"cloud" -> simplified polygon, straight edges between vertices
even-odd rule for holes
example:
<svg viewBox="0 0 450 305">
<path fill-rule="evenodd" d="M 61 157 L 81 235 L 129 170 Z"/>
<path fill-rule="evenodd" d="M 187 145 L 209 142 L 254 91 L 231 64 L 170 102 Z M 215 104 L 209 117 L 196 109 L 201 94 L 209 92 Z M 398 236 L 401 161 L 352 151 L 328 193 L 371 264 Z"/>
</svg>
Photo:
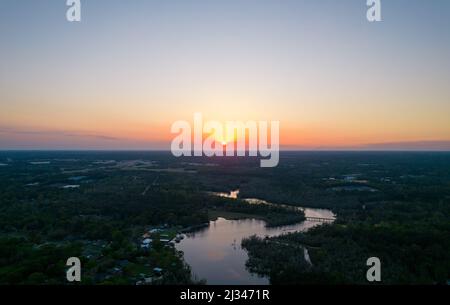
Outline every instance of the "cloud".
<svg viewBox="0 0 450 305">
<path fill-rule="evenodd" d="M 165 150 L 170 149 L 170 144 L 164 141 L 158 140 L 135 139 L 123 137 L 116 137 L 89 131 L 66 130 L 58 129 L 48 129 L 27 127 L 3 126 L 0 126 L 0 150 L 32 150 L 36 149 L 43 150 L 133 150 Z"/>
<path fill-rule="evenodd" d="M 367 144 L 362 147 L 368 149 L 383 150 L 381 149 L 390 150 L 450 150 L 450 141 L 443 140 L 441 141 L 411 141 L 395 142 L 379 143 Z"/>
<path fill-rule="evenodd" d="M 122 140 L 122 139 L 106 135 L 97 134 L 92 132 L 80 131 L 56 130 L 34 129 L 25 129 L 6 126 L 2 126 L 4 127 L 0 127 L 0 134 L 19 135 L 26 135 L 49 136 L 57 136 L 70 137 L 87 138 L 103 140 L 112 141 L 118 141 Z"/>
<path fill-rule="evenodd" d="M 424 140 L 422 141 L 409 141 L 387 142 L 373 143 L 356 145 L 352 145 L 330 146 L 331 145 L 313 146 L 297 145 L 281 146 L 281 150 L 298 150 L 321 151 L 360 151 L 358 150 L 365 151 L 375 150 L 384 151 L 399 151 L 403 150 L 408 151 L 450 151 L 450 140 L 444 140 L 428 141 Z"/>
</svg>

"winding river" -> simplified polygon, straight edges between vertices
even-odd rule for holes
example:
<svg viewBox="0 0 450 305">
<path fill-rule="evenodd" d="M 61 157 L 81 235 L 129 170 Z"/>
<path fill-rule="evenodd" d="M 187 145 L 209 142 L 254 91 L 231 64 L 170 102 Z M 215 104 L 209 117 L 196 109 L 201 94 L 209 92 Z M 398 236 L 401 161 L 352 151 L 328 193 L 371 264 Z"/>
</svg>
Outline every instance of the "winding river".
<svg viewBox="0 0 450 305">
<path fill-rule="evenodd" d="M 242 239 L 253 235 L 263 237 L 267 236 L 272 237 L 291 232 L 304 232 L 323 223 L 318 222 L 306 221 L 296 224 L 271 228 L 267 228 L 265 221 L 253 219 L 230 220 L 223 218 L 219 218 L 215 221 L 211 221 L 208 227 L 186 234 L 184 239 L 180 243 L 176 245 L 177 249 L 184 252 L 184 259 L 191 267 L 193 274 L 196 279 L 206 279 L 207 283 L 213 285 L 262 285 L 269 284 L 269 279 L 249 272 L 245 265 L 248 258 L 247 252 L 241 248 L 241 243 Z M 312 217 L 335 218 L 335 216 L 330 210 L 320 209 L 301 208 L 305 213 L 306 217 Z M 228 193 L 211 193 L 212 195 L 238 199 L 239 190 Z M 259 204 L 273 204 L 271 203 L 257 199 L 248 199 L 248 203 Z M 310 264 L 308 251 L 305 249 L 302 254 Z"/>
</svg>

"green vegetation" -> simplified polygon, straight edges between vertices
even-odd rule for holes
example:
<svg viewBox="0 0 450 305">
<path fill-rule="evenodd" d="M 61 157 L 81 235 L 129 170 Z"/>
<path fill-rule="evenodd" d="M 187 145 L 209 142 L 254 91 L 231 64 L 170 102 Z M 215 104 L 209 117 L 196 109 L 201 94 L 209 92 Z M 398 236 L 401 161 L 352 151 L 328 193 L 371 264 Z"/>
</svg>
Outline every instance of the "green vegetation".
<svg viewBox="0 0 450 305">
<path fill-rule="evenodd" d="M 269 276 L 273 284 L 323 283 L 328 284 L 366 284 L 367 258 L 374 256 L 380 258 L 382 265 L 382 279 L 384 284 L 446 284 L 450 278 L 450 155 L 445 153 L 420 153 L 364 154 L 348 153 L 348 155 L 337 153 L 335 162 L 327 161 L 316 163 L 318 179 L 311 178 L 307 183 L 311 185 L 300 189 L 305 193 L 297 198 L 304 198 L 307 205 L 331 208 L 338 214 L 338 220 L 335 224 L 317 227 L 305 233 L 294 233 L 268 239 L 249 238 L 243 241 L 243 246 L 248 250 L 250 258 L 247 264 L 252 271 Z M 330 192 L 330 186 L 343 185 L 360 185 L 363 180 L 362 185 L 369 185 L 379 190 L 378 192 Z M 299 251 L 300 247 L 307 247 L 313 266 L 306 264 Z M 349 181 L 344 173 L 358 173 L 357 182 Z M 308 200 L 317 195 L 318 200 L 314 203 Z M 293 189 L 283 196 L 292 196 Z M 326 176 L 333 177 L 330 181 Z M 286 183 L 279 187 L 286 187 Z"/>
<path fill-rule="evenodd" d="M 136 172 L 135 168 L 126 168 L 95 163 L 87 158 L 71 161 L 52 160 L 50 164 L 30 164 L 29 159 L 33 159 L 29 153 L 19 153 L 14 161 L 0 170 L 0 258 L 0 284 L 58 284 L 65 283 L 66 259 L 73 256 L 81 257 L 83 269 L 83 284 L 131 284 L 153 278 L 153 283 L 164 284 L 185 284 L 192 283 L 189 267 L 185 265 L 179 253 L 172 247 L 156 242 L 148 249 L 141 249 L 140 243 L 146 227 L 163 225 L 183 227 L 200 224 L 208 221 L 207 209 L 203 200 L 203 195 L 180 188 L 174 189 L 157 184 L 152 185 L 158 174 L 145 171 Z M 176 233 L 176 229 L 167 229 L 160 234 L 172 240 Z M 153 271 L 155 267 L 164 269 L 162 276 L 155 276 Z M 63 185 L 79 184 L 80 188 L 64 189 Z M 83 177 L 75 176 L 74 172 L 83 171 Z M 152 189 L 142 194 L 147 185 L 151 185 Z M 22 156 L 27 160 L 16 159 Z"/>
<path fill-rule="evenodd" d="M 214 219 L 221 216 L 230 219 L 254 218 L 266 221 L 267 227 L 273 227 L 298 223 L 305 220 L 305 216 L 302 210 L 289 209 L 281 207 L 256 204 L 250 204 L 244 201 L 224 198 L 216 198 L 214 201 L 210 198 L 213 208 L 209 211 L 210 218 Z"/>
<path fill-rule="evenodd" d="M 149 228 L 162 228 L 161 239 L 173 239 L 178 231 L 191 227 L 200 226 L 217 217 L 264 219 L 269 227 L 295 223 L 305 220 L 302 211 L 277 206 L 250 204 L 240 199 L 219 198 L 206 194 L 211 191 L 224 192 L 240 188 L 240 198 L 260 198 L 276 204 L 330 209 L 339 216 L 335 223 L 318 227 L 305 233 L 295 233 L 266 239 L 250 238 L 242 243 L 249 253 L 248 266 L 252 271 L 269 276 L 273 284 L 324 283 L 365 283 L 366 259 L 374 255 L 381 259 L 383 283 L 446 283 L 450 278 L 450 153 L 318 153 L 283 153 L 278 168 L 259 168 L 259 160 L 252 158 L 174 158 L 166 152 L 0 152 L 0 206 L 0 284 L 65 284 L 66 259 L 73 256 L 80 257 L 83 267 L 83 284 L 192 284 L 191 269 L 184 263 L 182 255 L 171 245 L 154 238 L 153 244 L 147 250 L 141 247 L 143 235 Z M 309 250 L 312 266 L 305 261 L 303 247 Z M 155 268 L 161 268 L 164 272 L 155 272 Z"/>
</svg>

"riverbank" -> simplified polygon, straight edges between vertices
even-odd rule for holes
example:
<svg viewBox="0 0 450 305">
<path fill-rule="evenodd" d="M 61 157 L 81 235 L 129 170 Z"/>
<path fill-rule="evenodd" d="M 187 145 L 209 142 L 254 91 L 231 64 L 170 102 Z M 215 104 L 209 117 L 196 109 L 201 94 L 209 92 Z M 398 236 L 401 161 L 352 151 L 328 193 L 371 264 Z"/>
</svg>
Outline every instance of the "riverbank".
<svg viewBox="0 0 450 305">
<path fill-rule="evenodd" d="M 187 233 L 184 239 L 174 247 L 183 252 L 184 261 L 190 266 L 194 277 L 206 279 L 207 284 L 230 285 L 265 285 L 270 284 L 268 275 L 253 272 L 247 266 L 249 259 L 248 253 L 241 245 L 243 240 L 252 236 L 257 236 L 261 238 L 281 236 L 289 233 L 300 232 L 305 232 L 314 227 L 322 225 L 321 223 L 309 221 L 302 221 L 282 226 L 269 226 L 262 215 L 242 213 L 214 209 L 207 212 L 211 223 L 201 229 Z M 327 210 L 302 209 L 310 215 L 320 215 L 328 218 L 333 213 Z M 308 254 L 302 247 L 295 257 L 305 261 L 306 266 L 313 266 Z M 274 208 L 264 205 L 252 205 L 261 208 Z M 238 203 L 236 199 L 232 204 Z"/>
<path fill-rule="evenodd" d="M 208 216 L 210 221 L 215 221 L 219 218 L 221 217 L 230 220 L 253 219 L 267 221 L 267 220 L 264 216 L 256 214 L 249 214 L 245 213 L 233 212 L 222 210 L 209 210 L 208 212 Z"/>
<path fill-rule="evenodd" d="M 239 197 L 239 189 L 226 193 L 222 193 L 206 192 L 211 196 L 216 197 L 214 205 L 208 212 L 210 220 L 214 220 L 221 216 L 230 219 L 243 219 L 248 218 L 253 219 L 257 219 L 265 221 L 268 227 L 273 227 L 296 224 L 306 220 L 305 213 L 302 208 L 274 204 L 258 199 L 248 199 Z"/>
</svg>

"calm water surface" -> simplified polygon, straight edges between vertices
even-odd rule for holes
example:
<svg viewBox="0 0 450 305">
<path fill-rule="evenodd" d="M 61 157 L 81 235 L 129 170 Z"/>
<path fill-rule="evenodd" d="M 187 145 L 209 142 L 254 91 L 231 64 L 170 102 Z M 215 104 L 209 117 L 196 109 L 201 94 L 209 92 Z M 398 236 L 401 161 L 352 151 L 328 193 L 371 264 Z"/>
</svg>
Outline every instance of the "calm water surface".
<svg viewBox="0 0 450 305">
<path fill-rule="evenodd" d="M 217 285 L 258 285 L 269 284 L 268 278 L 258 276 L 247 271 L 245 264 L 248 259 L 247 252 L 241 248 L 241 239 L 254 235 L 262 237 L 267 236 L 275 236 L 291 232 L 305 231 L 315 226 L 321 225 L 323 223 L 306 221 L 298 224 L 272 228 L 267 228 L 265 222 L 261 220 L 250 219 L 236 220 L 228 220 L 223 218 L 219 218 L 215 221 L 211 221 L 208 227 L 195 232 L 186 234 L 186 238 L 176 245 L 177 249 L 183 251 L 185 261 L 191 266 L 193 274 L 199 279 L 206 279 L 208 284 Z M 330 210 L 304 208 L 305 216 L 315 217 L 334 218 L 335 216 Z M 304 252 L 305 257 L 309 258 L 307 251 Z"/>
</svg>

